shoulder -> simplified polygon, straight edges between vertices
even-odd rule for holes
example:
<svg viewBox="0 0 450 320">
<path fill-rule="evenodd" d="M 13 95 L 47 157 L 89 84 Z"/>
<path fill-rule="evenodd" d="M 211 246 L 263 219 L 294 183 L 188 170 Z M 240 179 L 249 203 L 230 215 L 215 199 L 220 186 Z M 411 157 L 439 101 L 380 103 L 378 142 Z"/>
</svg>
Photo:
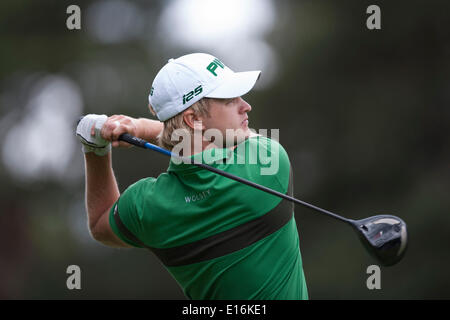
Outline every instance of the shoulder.
<svg viewBox="0 0 450 320">
<path fill-rule="evenodd" d="M 139 206 L 143 198 L 144 194 L 152 193 L 156 180 L 155 178 L 151 177 L 149 178 L 145 178 L 138 181 L 134 183 L 127 187 L 125 191 L 121 194 L 118 202 L 119 210 L 129 210 L 134 209 Z"/>
<path fill-rule="evenodd" d="M 263 144 L 264 145 L 268 147 L 266 148 L 272 149 L 278 151 L 283 151 L 285 154 L 286 152 L 284 148 L 277 139 L 274 139 L 266 137 L 261 135 L 257 135 L 249 138 L 250 141 L 257 140 L 259 144 Z"/>
<path fill-rule="evenodd" d="M 288 154 L 284 148 L 279 142 L 278 140 L 269 138 L 261 135 L 253 135 L 248 138 L 246 143 L 248 144 L 250 152 L 257 152 L 261 156 L 267 155 L 267 157 L 278 158 L 279 161 L 285 163 L 283 162 L 289 163 L 289 158 Z M 265 159 L 261 159 L 264 163 Z"/>
<path fill-rule="evenodd" d="M 257 155 L 260 175 L 265 176 L 268 178 L 271 177 L 279 183 L 282 187 L 282 189 L 286 189 L 289 183 L 291 166 L 288 154 L 283 146 L 277 140 L 268 138 L 263 136 L 256 136 L 248 138 L 249 147 L 249 151 Z"/>
<path fill-rule="evenodd" d="M 141 179 L 127 187 L 127 188 L 121 196 L 122 198 L 124 195 L 131 196 L 136 193 L 147 190 L 153 187 L 157 179 L 156 179 L 152 177 L 147 177 L 149 178 L 145 178 Z"/>
</svg>

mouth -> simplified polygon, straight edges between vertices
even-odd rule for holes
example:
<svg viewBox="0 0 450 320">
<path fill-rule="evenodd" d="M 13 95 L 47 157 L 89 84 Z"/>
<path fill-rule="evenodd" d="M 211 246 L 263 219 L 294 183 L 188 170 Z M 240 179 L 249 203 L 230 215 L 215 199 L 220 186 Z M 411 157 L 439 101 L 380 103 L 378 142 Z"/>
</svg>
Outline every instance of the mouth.
<svg viewBox="0 0 450 320">
<path fill-rule="evenodd" d="M 248 117 L 244 119 L 241 123 L 241 125 L 246 126 L 248 126 L 249 120 L 248 122 Z"/>
</svg>

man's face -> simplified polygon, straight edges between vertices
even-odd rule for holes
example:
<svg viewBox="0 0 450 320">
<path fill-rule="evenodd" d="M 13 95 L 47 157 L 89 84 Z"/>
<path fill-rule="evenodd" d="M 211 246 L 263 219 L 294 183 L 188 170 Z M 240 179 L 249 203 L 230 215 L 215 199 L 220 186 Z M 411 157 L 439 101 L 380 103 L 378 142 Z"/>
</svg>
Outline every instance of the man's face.
<svg viewBox="0 0 450 320">
<path fill-rule="evenodd" d="M 204 130 L 213 129 L 218 129 L 222 134 L 224 142 L 222 146 L 232 146 L 244 140 L 250 135 L 250 131 L 248 125 L 249 122 L 247 113 L 251 111 L 251 106 L 244 100 L 240 97 L 225 99 L 209 99 L 209 112 L 210 116 L 202 119 Z M 227 139 L 227 129 L 228 131 L 228 136 L 232 139 Z M 218 141 L 214 141 L 216 145 Z"/>
</svg>

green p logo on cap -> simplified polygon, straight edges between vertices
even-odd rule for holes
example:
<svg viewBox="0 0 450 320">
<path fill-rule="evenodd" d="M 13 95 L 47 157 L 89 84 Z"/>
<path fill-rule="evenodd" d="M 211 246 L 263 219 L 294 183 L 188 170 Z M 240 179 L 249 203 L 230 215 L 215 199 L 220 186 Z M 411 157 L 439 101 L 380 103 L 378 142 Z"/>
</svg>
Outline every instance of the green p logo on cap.
<svg viewBox="0 0 450 320">
<path fill-rule="evenodd" d="M 217 75 L 215 72 L 215 71 L 219 65 L 223 70 L 224 66 L 224 65 L 219 59 L 215 58 L 207 67 L 206 69 L 211 72 L 214 76 L 218 76 Z"/>
</svg>

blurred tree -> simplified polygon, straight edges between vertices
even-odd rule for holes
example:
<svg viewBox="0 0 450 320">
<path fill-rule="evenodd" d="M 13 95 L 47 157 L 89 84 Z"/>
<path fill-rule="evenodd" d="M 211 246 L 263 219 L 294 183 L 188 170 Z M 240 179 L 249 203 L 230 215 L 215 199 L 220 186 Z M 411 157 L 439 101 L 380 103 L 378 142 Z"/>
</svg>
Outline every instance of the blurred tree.
<svg viewBox="0 0 450 320">
<path fill-rule="evenodd" d="M 250 117 L 252 128 L 280 128 L 280 140 L 290 155 L 295 175 L 295 196 L 351 218 L 361 218 L 381 213 L 390 213 L 400 216 L 409 224 L 410 247 L 403 262 L 393 268 L 381 268 L 382 290 L 368 290 L 366 268 L 374 262 L 366 253 L 350 230 L 300 207 L 296 209 L 304 266 L 311 298 L 367 299 L 449 298 L 446 270 L 450 267 L 449 234 L 446 227 L 449 223 L 450 141 L 450 34 L 448 14 L 450 2 L 434 0 L 425 2 L 395 1 L 376 1 L 381 10 L 381 30 L 368 30 L 366 25 L 368 1 L 272 1 L 276 9 L 276 23 L 264 39 L 272 48 L 277 65 L 274 79 L 268 87 L 245 96 L 253 107 Z M 82 113 L 120 113 L 138 117 L 151 116 L 146 107 L 147 95 L 152 79 L 168 58 L 187 53 L 185 47 L 168 45 L 158 26 L 162 11 L 169 3 L 165 1 L 85 0 L 76 2 L 81 9 L 81 30 L 67 30 L 66 25 L 68 1 L 1 1 L 0 6 L 0 136 L 4 137 L 20 123 L 28 123 L 35 97 L 42 89 L 37 85 L 48 75 L 69 79 L 82 98 Z M 71 164 L 62 177 L 38 171 L 38 180 L 19 179 L 4 165 L 7 152 L 21 152 L 22 163 L 35 161 L 20 145 L 6 148 L 4 139 L 1 147 L 0 188 L 0 298 L 130 298 L 183 299 L 182 292 L 154 256 L 139 250 L 114 250 L 97 244 L 88 236 L 83 203 L 84 188 L 82 155 L 78 148 L 64 151 L 71 154 Z M 130 184 L 146 176 L 156 176 L 167 168 L 167 158 L 135 149 L 114 151 L 113 161 L 121 192 Z M 78 264 L 82 271 L 82 291 L 69 291 L 65 286 L 67 265 Z M 31 135 L 42 152 L 52 147 L 52 140 L 62 136 L 61 131 L 53 137 L 33 131 Z M 226 64 L 228 57 L 220 57 Z"/>
</svg>

